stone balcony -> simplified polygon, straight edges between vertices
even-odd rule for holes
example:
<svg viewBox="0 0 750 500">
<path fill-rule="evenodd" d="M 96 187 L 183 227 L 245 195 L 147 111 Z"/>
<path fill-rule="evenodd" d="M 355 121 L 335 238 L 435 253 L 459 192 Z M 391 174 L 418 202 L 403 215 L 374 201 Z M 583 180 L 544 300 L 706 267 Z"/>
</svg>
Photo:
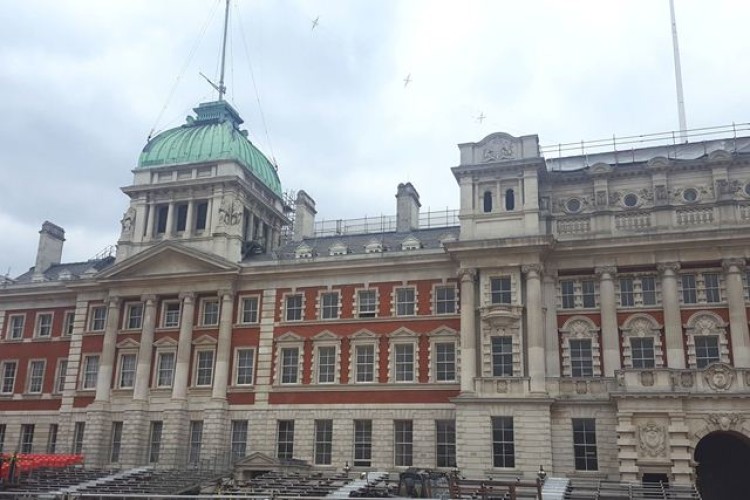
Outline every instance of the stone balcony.
<svg viewBox="0 0 750 500">
<path fill-rule="evenodd" d="M 750 396 L 750 368 L 736 368 L 723 363 L 715 363 L 703 369 L 673 369 L 667 368 L 645 369 L 627 369 L 616 372 L 617 385 L 614 391 L 620 395 L 635 394 L 641 395 L 649 393 L 658 394 L 725 394 Z"/>
</svg>

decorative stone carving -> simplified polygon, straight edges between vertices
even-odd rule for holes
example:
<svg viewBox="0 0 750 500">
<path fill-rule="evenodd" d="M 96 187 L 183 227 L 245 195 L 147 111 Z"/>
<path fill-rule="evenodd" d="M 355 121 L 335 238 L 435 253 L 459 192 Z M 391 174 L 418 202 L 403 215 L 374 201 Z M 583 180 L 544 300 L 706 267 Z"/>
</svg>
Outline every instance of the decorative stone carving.
<svg viewBox="0 0 750 500">
<path fill-rule="evenodd" d="M 683 372 L 680 377 L 680 386 L 684 388 L 689 388 L 693 387 L 694 383 L 694 377 L 692 373 L 687 372 Z"/>
<path fill-rule="evenodd" d="M 744 271 L 746 264 L 745 258 L 729 258 L 722 261 L 722 266 L 723 270 L 727 273 L 738 273 Z"/>
<path fill-rule="evenodd" d="M 607 206 L 607 191 L 603 190 L 601 190 L 596 192 L 595 197 L 595 205 L 599 207 L 603 207 Z"/>
<path fill-rule="evenodd" d="M 641 454 L 650 457 L 666 457 L 667 427 L 654 422 L 649 422 L 646 424 L 638 427 L 638 436 Z"/>
<path fill-rule="evenodd" d="M 585 394 L 588 392 L 588 388 L 586 382 L 584 381 L 577 381 L 575 387 L 576 393 L 579 394 Z"/>
<path fill-rule="evenodd" d="M 135 221 L 136 216 L 136 212 L 133 207 L 129 207 L 127 211 L 123 214 L 123 218 L 121 219 L 122 233 L 121 232 L 122 237 L 131 236 L 133 232 Z"/>
<path fill-rule="evenodd" d="M 653 386 L 655 381 L 653 372 L 649 371 L 644 371 L 640 373 L 641 384 L 646 387 L 650 387 Z"/>
<path fill-rule="evenodd" d="M 703 374 L 705 381 L 710 388 L 717 391 L 724 391 L 730 388 L 734 381 L 736 375 L 733 368 L 723 363 L 714 363 L 705 370 Z"/>
<path fill-rule="evenodd" d="M 477 277 L 477 273 L 476 269 L 472 268 L 462 268 L 458 270 L 457 276 L 460 282 L 475 282 Z"/>
<path fill-rule="evenodd" d="M 673 275 L 679 271 L 681 267 L 679 262 L 667 262 L 663 263 L 657 263 L 657 270 L 660 275 L 669 274 L 673 274 Z"/>
<path fill-rule="evenodd" d="M 239 224 L 242 218 L 242 207 L 236 204 L 234 200 L 228 200 L 225 196 L 222 200 L 219 210 L 219 225 L 233 226 Z"/>
<path fill-rule="evenodd" d="M 666 201 L 668 198 L 668 191 L 666 186 L 661 184 L 655 186 L 655 190 L 654 195 L 655 200 L 661 202 Z"/>
<path fill-rule="evenodd" d="M 486 163 L 503 160 L 516 158 L 516 153 L 514 143 L 508 138 L 495 137 L 489 141 L 483 150 L 482 155 L 482 161 Z"/>
<path fill-rule="evenodd" d="M 498 380 L 496 386 L 497 392 L 500 393 L 507 393 L 508 391 L 508 382 L 505 380 Z"/>
<path fill-rule="evenodd" d="M 576 195 L 572 197 L 568 196 L 560 198 L 553 199 L 553 211 L 558 212 L 562 212 L 570 214 L 579 214 L 584 211 L 587 207 L 591 206 L 592 203 L 588 196 L 580 196 Z M 580 207 L 579 205 L 578 210 L 572 211 L 568 205 L 568 202 L 574 198 L 580 202 Z"/>
<path fill-rule="evenodd" d="M 617 266 L 601 266 L 595 268 L 595 273 L 600 279 L 611 279 L 617 272 Z M 606 274 L 606 278 L 605 277 Z"/>
<path fill-rule="evenodd" d="M 709 429 L 725 431 L 734 430 L 739 430 L 746 418 L 742 414 L 736 413 L 716 413 L 714 414 L 709 414 L 706 419 Z"/>
<path fill-rule="evenodd" d="M 521 270 L 524 275 L 531 275 L 536 274 L 538 278 L 543 272 L 543 268 L 542 264 L 529 264 L 522 266 Z"/>
</svg>

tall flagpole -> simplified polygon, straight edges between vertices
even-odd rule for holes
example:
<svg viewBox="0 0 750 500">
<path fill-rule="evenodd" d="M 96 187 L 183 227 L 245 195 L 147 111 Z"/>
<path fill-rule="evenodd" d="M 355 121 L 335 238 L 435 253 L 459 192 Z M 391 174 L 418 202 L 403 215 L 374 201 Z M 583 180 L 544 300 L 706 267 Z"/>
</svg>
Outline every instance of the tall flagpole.
<svg viewBox="0 0 750 500">
<path fill-rule="evenodd" d="M 225 68 L 226 45 L 227 39 L 228 23 L 230 0 L 226 0 L 225 12 L 224 27 L 222 48 L 221 61 L 220 75 L 220 79 L 218 87 L 219 97 L 219 101 L 222 101 L 225 93 L 226 93 L 226 88 L 224 84 Z"/>
<path fill-rule="evenodd" d="M 674 61 L 676 84 L 680 138 L 683 143 L 687 141 L 687 127 L 684 100 L 679 49 L 674 6 L 674 0 L 670 0 L 671 23 L 674 57 Z"/>
</svg>

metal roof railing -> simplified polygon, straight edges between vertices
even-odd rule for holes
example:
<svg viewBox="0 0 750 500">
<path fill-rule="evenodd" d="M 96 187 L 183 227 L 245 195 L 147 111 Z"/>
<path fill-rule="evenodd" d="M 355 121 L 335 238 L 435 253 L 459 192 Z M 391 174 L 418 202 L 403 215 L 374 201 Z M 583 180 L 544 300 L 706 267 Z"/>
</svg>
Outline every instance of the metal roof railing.
<svg viewBox="0 0 750 500">
<path fill-rule="evenodd" d="M 327 220 L 315 221 L 314 236 L 319 237 L 394 232 L 397 228 L 397 215 L 381 215 L 370 217 L 366 216 L 362 218 Z M 424 229 L 455 226 L 459 225 L 459 209 L 447 209 L 441 210 L 428 210 L 419 214 L 419 228 Z"/>
</svg>

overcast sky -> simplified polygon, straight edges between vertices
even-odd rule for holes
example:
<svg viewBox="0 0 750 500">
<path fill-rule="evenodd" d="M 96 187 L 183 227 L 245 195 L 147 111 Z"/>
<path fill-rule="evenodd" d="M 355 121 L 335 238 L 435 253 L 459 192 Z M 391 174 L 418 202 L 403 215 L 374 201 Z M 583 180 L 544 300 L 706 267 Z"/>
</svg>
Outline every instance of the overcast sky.
<svg viewBox="0 0 750 500">
<path fill-rule="evenodd" d="M 410 180 L 420 193 L 424 209 L 458 208 L 458 189 L 449 169 L 458 163 L 457 143 L 478 141 L 490 133 L 538 134 L 542 145 L 673 130 L 678 128 L 668 0 L 589 1 L 285 0 L 238 0 L 232 11 L 227 74 L 228 97 L 242 115 L 253 142 L 278 163 L 283 190 L 305 189 L 316 200 L 319 220 L 395 213 L 396 184 Z M 80 1 L 0 0 L 3 27 L 0 31 L 0 175 L 0 274 L 20 275 L 33 265 L 41 224 L 46 219 L 66 228 L 64 261 L 84 261 L 116 241 L 128 198 L 118 189 L 132 182 L 132 172 L 150 131 L 180 126 L 193 106 L 216 95 L 198 72 L 217 78 L 223 2 L 219 0 L 96 0 Z M 750 2 L 739 0 L 676 0 L 688 128 L 750 121 L 747 21 L 750 17 Z"/>
</svg>

